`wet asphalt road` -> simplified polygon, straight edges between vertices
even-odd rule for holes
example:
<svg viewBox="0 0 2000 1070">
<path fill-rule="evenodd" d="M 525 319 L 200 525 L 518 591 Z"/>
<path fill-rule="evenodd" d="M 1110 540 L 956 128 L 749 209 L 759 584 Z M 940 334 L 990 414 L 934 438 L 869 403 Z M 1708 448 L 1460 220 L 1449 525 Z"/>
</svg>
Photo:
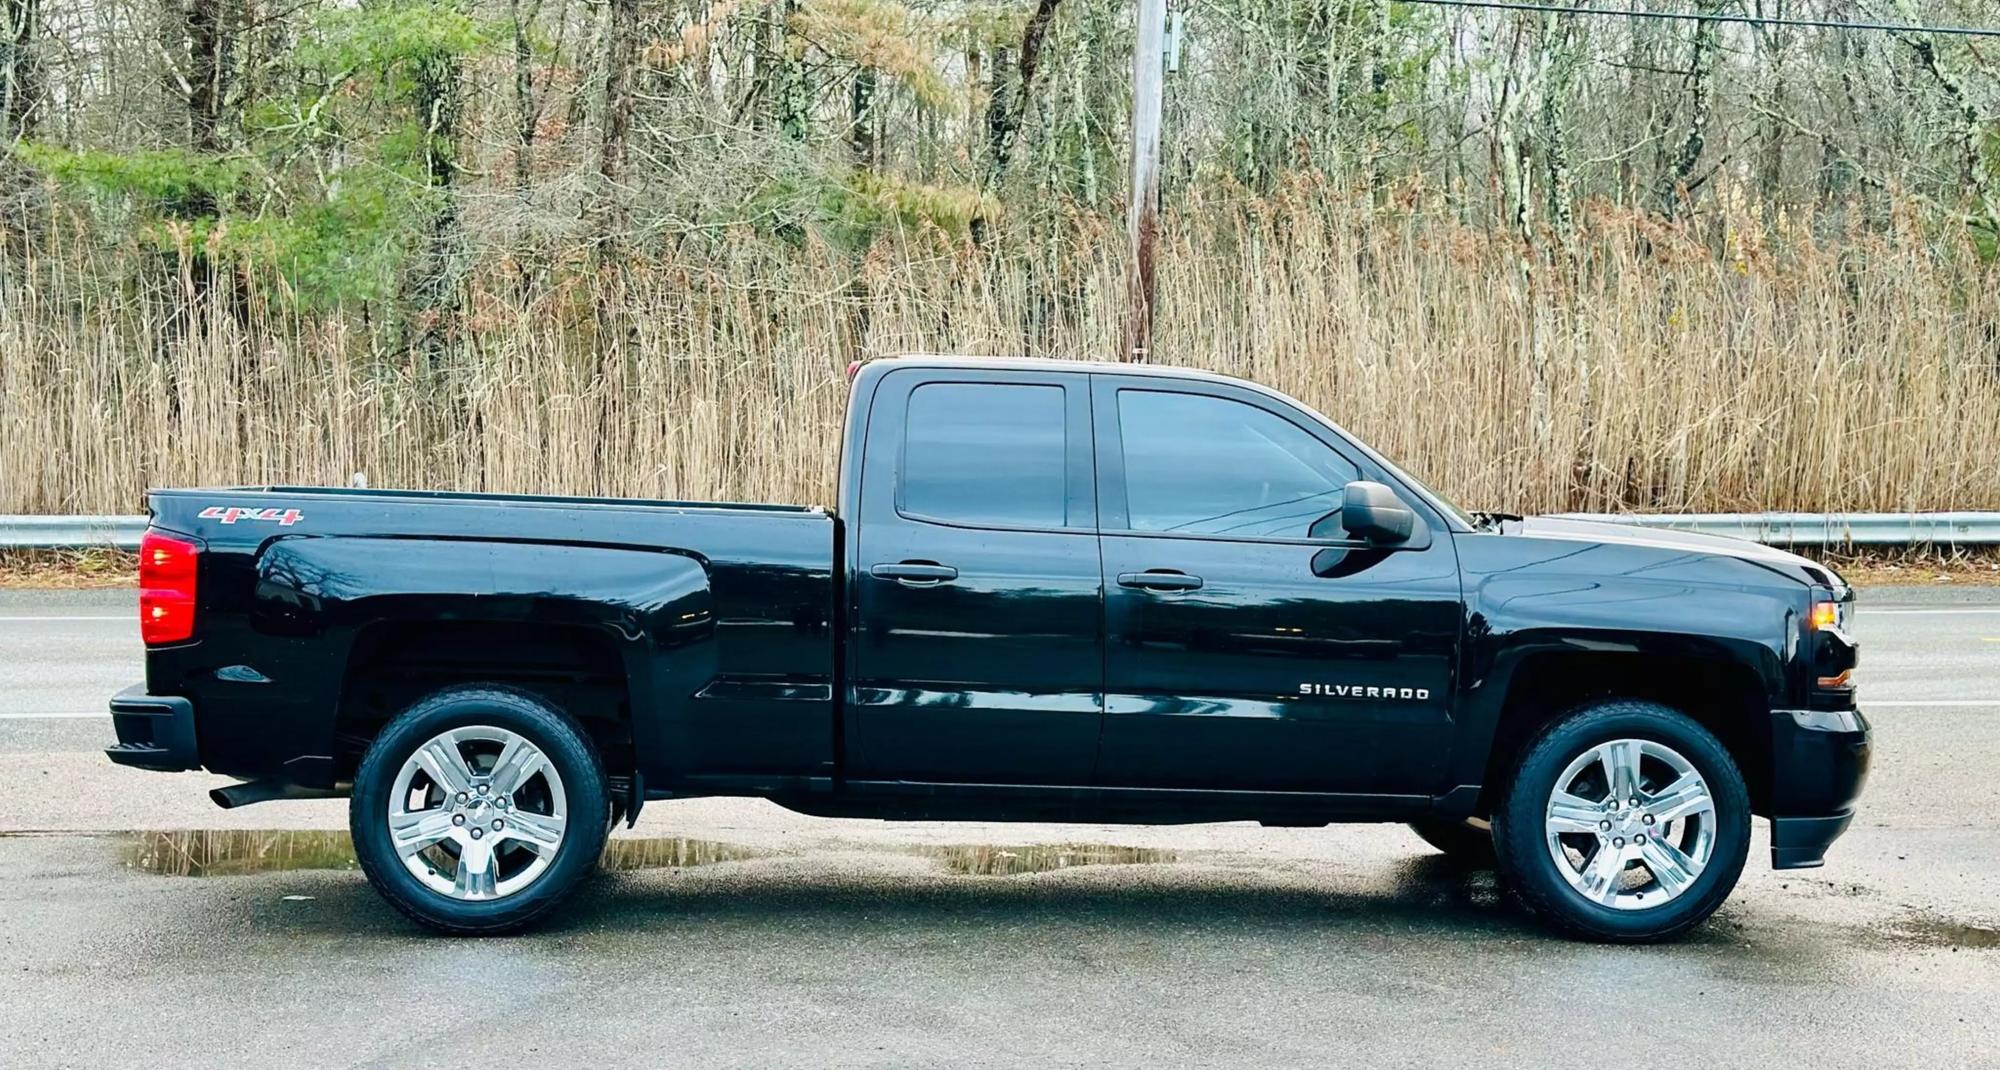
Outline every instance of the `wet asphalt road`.
<svg viewBox="0 0 2000 1070">
<path fill-rule="evenodd" d="M 381 903 L 353 871 L 290 871 L 202 878 L 156 876 L 133 866 L 129 829 L 341 827 L 343 803 L 297 801 L 219 812 L 202 797 L 213 778 L 116 770 L 96 754 L 108 733 L 101 700 L 139 675 L 129 594 L 53 595 L 0 591 L 0 1066 L 267 1065 L 1172 1066 L 1598 1065 L 2000 1067 L 2000 836 L 1993 771 L 2000 768 L 2000 589 L 1865 591 L 1863 700 L 1877 729 L 1877 766 L 1859 820 L 1821 871 L 1770 872 L 1761 831 L 1741 888 L 1714 920 L 1674 946 L 1618 950 L 1551 939 L 1504 902 L 1487 875 L 1456 873 L 1399 827 L 1270 830 L 1238 824 L 1170 828 L 902 823 L 808 819 L 750 800 L 699 800 L 649 807 L 637 835 L 690 837 L 749 849 L 751 859 L 605 875 L 545 930 L 520 938 L 459 942 L 423 935 Z M 922 845 L 992 845 L 1024 858 L 1063 842 L 1155 848 L 1165 860 L 990 877 L 957 872 Z"/>
</svg>

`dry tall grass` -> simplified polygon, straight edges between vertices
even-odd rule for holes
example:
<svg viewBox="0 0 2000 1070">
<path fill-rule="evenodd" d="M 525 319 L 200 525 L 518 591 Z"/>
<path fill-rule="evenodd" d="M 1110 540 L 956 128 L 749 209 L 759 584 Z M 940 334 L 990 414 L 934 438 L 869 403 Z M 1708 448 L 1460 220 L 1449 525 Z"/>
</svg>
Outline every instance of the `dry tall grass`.
<svg viewBox="0 0 2000 1070">
<path fill-rule="evenodd" d="M 1301 195 L 1250 204 L 1191 204 L 1172 221 L 1162 249 L 1158 359 L 1248 376 L 1304 398 L 1467 506 L 1515 509 L 1907 509 L 2000 507 L 2000 276 L 1952 238 L 1851 236 L 1833 249 L 1805 237 L 1774 243 L 1663 230 L 1641 219 L 1602 213 L 1591 219 L 1571 272 L 1546 263 L 1525 277 L 1518 249 L 1482 230 Z M 905 350 L 1115 357 L 1123 313 L 1119 232 L 1084 223 L 1057 248 L 1019 239 L 1005 256 L 915 242 L 879 246 L 859 267 L 815 245 L 792 251 L 747 236 L 708 261 L 636 264 L 614 285 L 580 272 L 522 302 L 501 267 L 475 280 L 457 348 L 436 367 L 400 352 L 362 314 L 291 313 L 254 285 L 232 310 L 178 287 L 103 287 L 110 265 L 60 257 L 0 267 L 0 512 L 123 512 L 138 508 L 147 485 L 343 481 L 359 470 L 375 485 L 830 502 L 847 361 Z"/>
</svg>

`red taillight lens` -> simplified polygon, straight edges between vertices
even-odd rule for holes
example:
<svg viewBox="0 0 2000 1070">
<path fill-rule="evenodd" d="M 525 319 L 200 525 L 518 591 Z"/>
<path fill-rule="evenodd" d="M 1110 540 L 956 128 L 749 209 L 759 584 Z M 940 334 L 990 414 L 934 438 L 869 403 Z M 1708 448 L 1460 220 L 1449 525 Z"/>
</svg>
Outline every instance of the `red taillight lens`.
<svg viewBox="0 0 2000 1070">
<path fill-rule="evenodd" d="M 199 543 L 148 529 L 142 537 L 139 553 L 141 636 L 146 645 L 159 645 L 186 641 L 194 633 Z"/>
</svg>

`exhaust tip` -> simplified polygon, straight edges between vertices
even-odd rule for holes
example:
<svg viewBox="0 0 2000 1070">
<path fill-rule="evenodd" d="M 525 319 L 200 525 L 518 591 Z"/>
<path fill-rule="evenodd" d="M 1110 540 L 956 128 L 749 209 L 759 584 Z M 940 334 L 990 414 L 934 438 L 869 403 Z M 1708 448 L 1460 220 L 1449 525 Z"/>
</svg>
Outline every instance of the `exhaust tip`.
<svg viewBox="0 0 2000 1070">
<path fill-rule="evenodd" d="M 212 789 L 209 793 L 210 798 L 221 809 L 231 809 L 255 803 L 284 799 L 322 799 L 342 797 L 346 793 L 343 786 L 329 789 L 304 787 L 281 780 L 265 779 L 235 783 Z"/>
</svg>

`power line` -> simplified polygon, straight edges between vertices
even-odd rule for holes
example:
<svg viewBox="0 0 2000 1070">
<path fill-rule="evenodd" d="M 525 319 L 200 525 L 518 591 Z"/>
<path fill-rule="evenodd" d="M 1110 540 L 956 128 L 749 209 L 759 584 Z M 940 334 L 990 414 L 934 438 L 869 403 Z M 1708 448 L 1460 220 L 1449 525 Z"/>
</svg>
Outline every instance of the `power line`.
<svg viewBox="0 0 2000 1070">
<path fill-rule="evenodd" d="M 1506 0 L 1399 0 L 1399 2 L 1431 6 L 1558 14 L 1656 19 L 1668 21 L 1733 23 L 1766 26 L 1828 29 L 1832 30 L 1935 34 L 1955 36 L 2000 38 L 2000 28 L 1939 26 L 1892 23 L 1876 23 L 1755 16 L 1716 13 L 1664 12 L 1513 2 Z"/>
</svg>

